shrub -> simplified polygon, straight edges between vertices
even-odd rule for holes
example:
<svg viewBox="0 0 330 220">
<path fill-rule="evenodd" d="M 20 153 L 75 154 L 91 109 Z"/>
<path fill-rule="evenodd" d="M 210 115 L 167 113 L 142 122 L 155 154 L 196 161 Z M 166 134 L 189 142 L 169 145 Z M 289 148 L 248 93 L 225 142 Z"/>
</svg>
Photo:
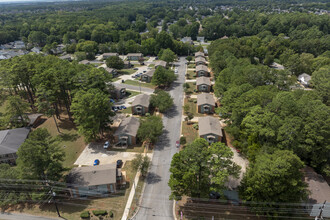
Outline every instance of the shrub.
<svg viewBox="0 0 330 220">
<path fill-rule="evenodd" d="M 180 145 L 182 145 L 186 144 L 186 137 L 182 136 L 181 138 L 180 136 Z"/>
<path fill-rule="evenodd" d="M 89 218 L 90 216 L 90 215 L 89 211 L 83 211 L 80 215 L 81 218 Z"/>
<path fill-rule="evenodd" d="M 102 216 L 107 215 L 107 211 L 105 210 L 95 210 L 93 211 L 92 211 L 95 216 Z"/>
<path fill-rule="evenodd" d="M 199 129 L 198 124 L 193 124 L 193 128 L 196 130 L 198 130 Z"/>
<path fill-rule="evenodd" d="M 193 100 L 193 103 L 197 103 L 197 100 Z"/>
<path fill-rule="evenodd" d="M 196 85 L 196 82 L 193 82 L 193 85 Z"/>
<path fill-rule="evenodd" d="M 110 218 L 113 218 L 114 216 L 113 212 L 111 210 L 109 213 Z"/>
<path fill-rule="evenodd" d="M 194 114 L 192 113 L 188 113 L 187 115 L 189 119 L 190 120 L 194 118 Z"/>
<path fill-rule="evenodd" d="M 146 113 L 145 116 L 148 117 L 150 116 L 150 113 Z"/>
<path fill-rule="evenodd" d="M 197 89 L 194 89 L 195 94 L 197 91 Z M 195 100 L 196 102 L 198 101 L 196 100 Z"/>
</svg>

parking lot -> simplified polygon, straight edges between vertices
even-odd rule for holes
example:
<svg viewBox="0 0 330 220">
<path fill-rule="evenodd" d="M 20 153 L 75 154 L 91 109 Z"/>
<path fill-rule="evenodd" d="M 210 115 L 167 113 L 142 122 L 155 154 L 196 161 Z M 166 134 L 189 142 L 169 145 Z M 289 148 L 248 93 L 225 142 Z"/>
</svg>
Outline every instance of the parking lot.
<svg viewBox="0 0 330 220">
<path fill-rule="evenodd" d="M 92 166 L 95 159 L 97 159 L 100 161 L 100 165 L 107 164 L 116 163 L 117 160 L 122 160 L 124 163 L 124 167 L 126 161 L 133 160 L 138 153 L 130 152 L 112 151 L 108 151 L 104 149 L 102 144 L 98 144 L 92 143 L 86 146 L 86 147 L 74 164 L 74 165 L 83 166 Z M 148 154 L 149 157 L 151 157 L 151 154 Z"/>
</svg>

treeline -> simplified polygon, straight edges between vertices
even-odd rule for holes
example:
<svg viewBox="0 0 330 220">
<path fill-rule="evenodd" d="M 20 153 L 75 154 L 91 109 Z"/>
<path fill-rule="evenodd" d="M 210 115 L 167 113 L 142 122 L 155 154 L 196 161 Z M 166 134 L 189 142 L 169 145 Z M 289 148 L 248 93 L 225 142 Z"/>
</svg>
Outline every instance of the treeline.
<svg viewBox="0 0 330 220">
<path fill-rule="evenodd" d="M 109 121 L 112 114 L 110 110 L 111 108 L 109 101 L 109 91 L 112 88 L 105 83 L 111 82 L 111 75 L 106 72 L 103 68 L 98 69 L 88 65 L 82 65 L 75 62 L 71 63 L 53 56 L 29 55 L 25 55 L 0 62 L 0 88 L 4 88 L 1 95 L 8 101 L 8 105 L 5 120 L 1 123 L 4 127 L 9 125 L 16 127 L 16 121 L 12 119 L 18 116 L 23 119 L 22 114 L 28 111 L 27 107 L 22 108 L 28 104 L 30 107 L 30 112 L 40 112 L 50 116 L 55 116 L 60 119 L 61 110 L 65 109 L 68 115 L 69 119 L 73 120 L 72 113 L 75 113 L 74 120 L 77 125 L 80 132 L 88 140 L 96 138 Z M 83 108 L 79 108 L 80 105 L 86 106 Z M 103 112 L 98 110 L 103 108 Z M 94 122 L 91 126 L 90 121 Z"/>
<path fill-rule="evenodd" d="M 277 150 L 291 150 L 301 158 L 307 164 L 328 175 L 330 174 L 329 142 L 330 124 L 329 117 L 330 111 L 328 97 L 330 88 L 329 83 L 330 75 L 330 57 L 328 51 L 315 58 L 312 54 L 298 53 L 291 49 L 287 49 L 285 45 L 290 45 L 290 41 L 284 39 L 280 36 L 276 37 L 268 36 L 262 39 L 253 36 L 238 39 L 234 38 L 215 41 L 209 46 L 211 66 L 214 70 L 216 81 L 214 89 L 221 102 L 220 115 L 228 121 L 227 131 L 235 138 L 234 145 L 238 148 L 253 162 L 258 155 L 264 153 L 272 153 Z M 304 72 L 312 74 L 312 84 L 316 86 L 310 91 L 301 89 L 291 90 L 296 82 L 296 76 Z M 265 63 L 271 63 L 274 59 L 279 62 L 283 61 L 286 70 L 278 70 L 268 67 Z M 267 60 L 272 56 L 271 61 Z"/>
</svg>

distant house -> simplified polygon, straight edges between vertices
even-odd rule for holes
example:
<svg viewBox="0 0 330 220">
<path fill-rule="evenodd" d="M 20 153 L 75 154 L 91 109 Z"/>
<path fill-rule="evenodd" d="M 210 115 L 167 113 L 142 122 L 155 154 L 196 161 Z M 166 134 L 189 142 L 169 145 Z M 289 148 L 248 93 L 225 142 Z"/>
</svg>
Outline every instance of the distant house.
<svg viewBox="0 0 330 220">
<path fill-rule="evenodd" d="M 71 54 L 67 54 L 59 57 L 60 59 L 65 60 L 72 61 L 72 59 Z"/>
<path fill-rule="evenodd" d="M 132 112 L 133 116 L 135 114 L 142 115 L 146 114 L 149 110 L 150 98 L 150 96 L 145 94 L 141 94 L 136 96 L 132 104 Z"/>
<path fill-rule="evenodd" d="M 107 65 L 105 64 L 103 64 L 100 66 L 96 68 L 101 68 L 105 69 L 108 73 L 112 74 L 112 76 L 115 76 L 117 74 L 117 70 L 112 68 L 107 67 Z"/>
<path fill-rule="evenodd" d="M 201 56 L 199 56 L 195 58 L 195 62 L 196 66 L 201 65 L 206 65 L 206 59 L 203 57 Z"/>
<path fill-rule="evenodd" d="M 205 37 L 197 37 L 197 41 L 203 43 L 204 43 L 205 39 Z"/>
<path fill-rule="evenodd" d="M 127 69 L 132 68 L 133 65 L 129 62 L 131 61 L 124 61 L 124 69 Z"/>
<path fill-rule="evenodd" d="M 115 86 L 113 90 L 111 90 L 111 97 L 115 99 L 121 99 L 125 97 L 126 95 L 126 88 L 120 88 L 116 86 Z"/>
<path fill-rule="evenodd" d="M 103 59 L 106 59 L 113 56 L 119 56 L 119 54 L 117 53 L 103 53 L 102 56 Z"/>
<path fill-rule="evenodd" d="M 210 92 L 211 88 L 211 82 L 209 77 L 197 77 L 196 82 L 196 87 L 197 91 L 202 92 Z"/>
<path fill-rule="evenodd" d="M 17 49 L 24 49 L 25 47 L 25 43 L 22 41 L 14 41 L 14 48 Z"/>
<path fill-rule="evenodd" d="M 37 54 L 41 53 L 41 48 L 39 47 L 33 47 L 31 50 L 31 52 L 37 53 Z"/>
<path fill-rule="evenodd" d="M 165 68 L 166 68 L 167 64 L 167 62 L 165 61 L 159 60 L 155 62 L 155 68 L 159 67 L 157 66 L 161 66 Z"/>
<path fill-rule="evenodd" d="M 143 54 L 141 53 L 128 53 L 127 56 L 127 60 L 130 61 L 143 61 Z"/>
<path fill-rule="evenodd" d="M 193 42 L 191 38 L 192 37 L 185 37 L 180 40 L 180 41 L 184 43 L 194 44 L 193 43 Z"/>
<path fill-rule="evenodd" d="M 298 76 L 298 80 L 303 86 L 307 87 L 311 86 L 310 85 L 311 76 L 305 73 L 302 74 Z"/>
<path fill-rule="evenodd" d="M 133 117 L 127 117 L 129 118 L 124 118 L 122 122 L 120 124 L 114 135 L 115 145 L 118 146 L 125 147 L 136 144 L 137 134 L 140 124 L 139 118 Z"/>
<path fill-rule="evenodd" d="M 198 113 L 205 114 L 213 114 L 215 109 L 215 101 L 213 95 L 208 93 L 204 93 L 197 95 L 197 103 Z"/>
<path fill-rule="evenodd" d="M 125 182 L 121 170 L 116 168 L 116 164 L 115 163 L 111 164 L 101 165 L 86 167 L 79 167 L 73 168 L 67 177 L 67 182 L 71 197 L 77 197 L 100 196 L 106 197 L 116 192 L 117 188 Z"/>
<path fill-rule="evenodd" d="M 83 60 L 78 63 L 80 64 L 84 64 L 85 65 L 90 64 L 90 61 L 88 60 Z"/>
<path fill-rule="evenodd" d="M 199 51 L 200 52 L 196 52 L 195 54 L 195 58 L 200 57 L 205 58 L 205 54 L 204 53 Z"/>
<path fill-rule="evenodd" d="M 200 138 L 204 138 L 206 140 L 211 144 L 216 142 L 220 142 L 223 136 L 222 131 L 222 129 L 220 123 L 218 119 L 214 117 L 206 116 L 208 117 L 199 117 L 198 122 L 199 130 L 199 134 Z"/>
<path fill-rule="evenodd" d="M 1 130 L 0 133 L 0 163 L 4 163 L 15 164 L 16 162 L 17 156 L 16 154 L 19 148 L 28 136 L 30 132 L 30 128 L 18 128 L 14 129 L 6 130 Z"/>
<path fill-rule="evenodd" d="M 36 113 L 34 114 L 27 114 L 27 119 L 28 117 L 29 122 L 28 126 L 31 127 L 35 128 L 36 127 L 38 126 L 41 120 L 41 116 L 44 114 Z"/>
<path fill-rule="evenodd" d="M 203 65 L 199 65 L 197 66 L 196 67 L 196 73 L 197 77 L 207 76 L 208 78 L 209 74 L 207 66 Z"/>
<path fill-rule="evenodd" d="M 155 70 L 151 70 L 147 71 L 148 72 L 142 74 L 141 77 L 141 81 L 142 81 L 150 83 L 155 72 Z"/>
</svg>

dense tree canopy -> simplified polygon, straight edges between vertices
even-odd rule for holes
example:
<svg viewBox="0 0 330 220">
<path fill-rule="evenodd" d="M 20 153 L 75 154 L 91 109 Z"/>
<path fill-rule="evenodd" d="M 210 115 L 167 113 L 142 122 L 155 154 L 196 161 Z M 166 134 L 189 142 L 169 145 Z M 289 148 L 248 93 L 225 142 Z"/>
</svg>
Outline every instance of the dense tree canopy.
<svg viewBox="0 0 330 220">
<path fill-rule="evenodd" d="M 154 94 L 151 96 L 150 103 L 152 106 L 158 108 L 159 111 L 161 112 L 165 112 L 172 107 L 174 103 L 172 98 L 169 93 L 165 92 L 166 91 L 158 90 L 154 96 Z"/>
</svg>

